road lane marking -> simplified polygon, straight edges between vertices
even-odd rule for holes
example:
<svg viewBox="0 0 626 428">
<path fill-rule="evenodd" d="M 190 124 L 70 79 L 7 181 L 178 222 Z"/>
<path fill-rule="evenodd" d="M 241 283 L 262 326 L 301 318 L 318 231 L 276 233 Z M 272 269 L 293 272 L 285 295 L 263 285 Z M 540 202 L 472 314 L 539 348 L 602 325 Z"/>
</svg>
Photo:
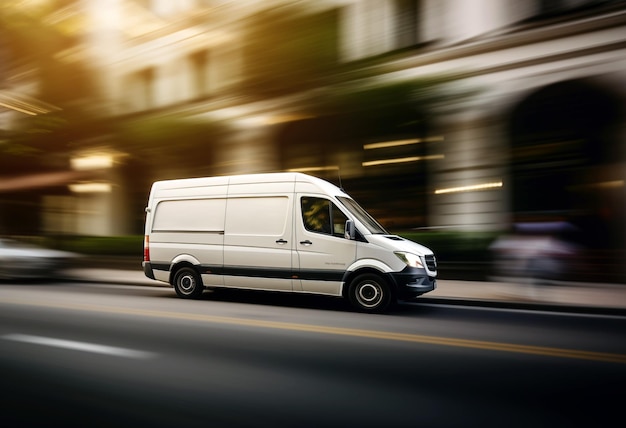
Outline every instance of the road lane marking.
<svg viewBox="0 0 626 428">
<path fill-rule="evenodd" d="M 626 355 L 622 354 L 587 351 L 549 347 L 453 338 L 420 335 L 407 333 L 399 333 L 305 324 L 240 318 L 199 314 L 190 314 L 133 308 L 99 306 L 86 304 L 42 302 L 35 302 L 21 299 L 1 298 L 0 303 L 7 303 L 41 307 L 78 310 L 103 313 L 109 313 L 202 322 L 231 325 L 325 334 L 343 336 L 359 337 L 404 342 L 436 345 L 516 353 L 613 363 L 626 364 Z"/>
<path fill-rule="evenodd" d="M 24 334 L 9 334 L 2 336 L 2 339 L 20 342 L 54 347 L 81 351 L 116 356 L 131 358 L 142 359 L 153 358 L 155 354 L 148 352 L 124 348 L 85 342 L 76 341 L 39 336 Z"/>
</svg>

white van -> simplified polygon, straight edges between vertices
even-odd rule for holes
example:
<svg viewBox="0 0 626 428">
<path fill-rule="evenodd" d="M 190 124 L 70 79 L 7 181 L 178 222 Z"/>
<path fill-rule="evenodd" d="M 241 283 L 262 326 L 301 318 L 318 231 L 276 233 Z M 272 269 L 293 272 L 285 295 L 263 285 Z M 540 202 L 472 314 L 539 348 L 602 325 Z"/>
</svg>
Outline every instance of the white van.
<svg viewBox="0 0 626 428">
<path fill-rule="evenodd" d="M 205 288 L 234 288 L 320 294 L 345 297 L 358 309 L 367 312 L 381 312 L 399 299 L 408 300 L 436 289 L 436 260 L 431 250 L 414 242 L 390 234 L 348 195 L 336 186 L 322 179 L 299 173 L 258 174 L 159 181 L 152 184 L 146 214 L 143 270 L 148 278 L 171 283 L 181 298 L 199 298 Z"/>
</svg>

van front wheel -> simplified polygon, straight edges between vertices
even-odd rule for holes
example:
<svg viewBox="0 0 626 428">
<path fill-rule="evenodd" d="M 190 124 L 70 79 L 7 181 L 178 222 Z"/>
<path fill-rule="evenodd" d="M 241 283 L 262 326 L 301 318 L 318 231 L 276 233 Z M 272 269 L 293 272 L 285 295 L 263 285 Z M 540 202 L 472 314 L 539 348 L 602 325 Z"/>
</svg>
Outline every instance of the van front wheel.
<svg viewBox="0 0 626 428">
<path fill-rule="evenodd" d="M 174 278 L 173 285 L 178 296 L 187 299 L 198 299 L 202 294 L 204 289 L 201 278 L 196 271 L 190 267 L 183 267 L 176 271 Z"/>
<path fill-rule="evenodd" d="M 387 282 L 380 276 L 373 274 L 362 274 L 355 278 L 355 280 L 351 283 L 348 296 L 351 304 L 360 311 L 367 312 L 381 312 L 389 308 L 393 300 L 391 290 Z"/>
</svg>

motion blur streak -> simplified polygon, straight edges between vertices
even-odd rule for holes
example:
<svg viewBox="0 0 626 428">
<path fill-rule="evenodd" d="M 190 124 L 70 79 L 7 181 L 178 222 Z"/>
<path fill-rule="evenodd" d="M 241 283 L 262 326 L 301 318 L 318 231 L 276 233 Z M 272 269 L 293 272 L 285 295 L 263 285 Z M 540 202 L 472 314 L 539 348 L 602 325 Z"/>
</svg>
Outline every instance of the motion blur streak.
<svg viewBox="0 0 626 428">
<path fill-rule="evenodd" d="M 562 358 L 587 360 L 622 364 L 626 364 L 626 355 L 609 353 L 593 352 L 546 347 L 460 339 L 366 330 L 291 323 L 206 315 L 202 314 L 188 314 L 129 308 L 109 307 L 80 304 L 52 303 L 35 303 L 19 299 L 2 298 L 0 303 L 80 310 L 95 312 L 155 317 L 202 322 L 284 330 L 378 339 L 466 348 L 546 356 Z"/>
<path fill-rule="evenodd" d="M 142 359 L 151 358 L 156 355 L 148 352 L 93 343 L 80 342 L 68 340 L 45 337 L 22 334 L 8 334 L 1 337 L 2 339 L 26 343 L 36 344 L 46 346 L 76 350 L 86 352 L 96 353 L 124 357 Z"/>
</svg>

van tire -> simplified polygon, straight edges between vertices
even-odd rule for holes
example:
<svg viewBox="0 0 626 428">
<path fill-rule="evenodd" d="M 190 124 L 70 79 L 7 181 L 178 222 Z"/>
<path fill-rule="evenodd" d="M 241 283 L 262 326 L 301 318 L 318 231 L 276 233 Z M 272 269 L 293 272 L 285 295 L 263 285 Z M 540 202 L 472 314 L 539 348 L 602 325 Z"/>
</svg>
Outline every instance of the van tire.
<svg viewBox="0 0 626 428">
<path fill-rule="evenodd" d="M 201 278 L 196 270 L 191 267 L 186 266 L 177 270 L 174 275 L 173 281 L 173 285 L 178 296 L 185 299 L 198 299 L 203 294 L 204 288 Z"/>
<path fill-rule="evenodd" d="M 390 307 L 394 299 L 391 290 L 387 281 L 380 276 L 375 274 L 366 273 L 358 276 L 351 282 L 348 292 L 348 298 L 353 307 L 363 312 L 379 313 L 384 311 Z"/>
</svg>

